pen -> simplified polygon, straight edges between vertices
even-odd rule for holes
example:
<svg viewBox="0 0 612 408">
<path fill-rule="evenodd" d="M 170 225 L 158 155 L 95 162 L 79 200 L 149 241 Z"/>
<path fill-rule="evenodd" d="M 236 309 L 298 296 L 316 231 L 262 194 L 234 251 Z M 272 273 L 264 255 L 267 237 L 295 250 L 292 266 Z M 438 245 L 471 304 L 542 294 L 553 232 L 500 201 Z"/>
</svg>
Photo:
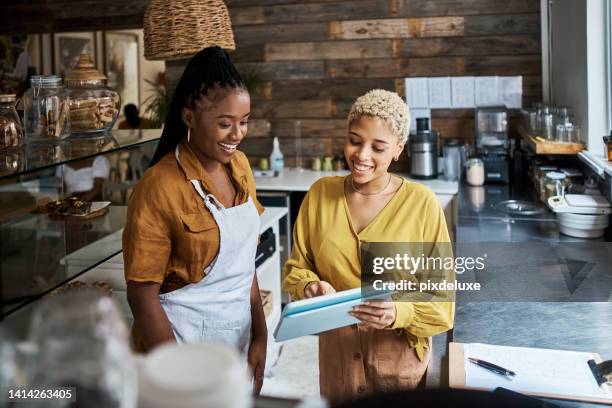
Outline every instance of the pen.
<svg viewBox="0 0 612 408">
<path fill-rule="evenodd" d="M 513 377 L 515 376 L 515 372 L 489 362 L 482 360 L 474 358 L 468 357 L 468 360 L 473 363 L 488 370 L 496 373 L 501 375 Z"/>
</svg>

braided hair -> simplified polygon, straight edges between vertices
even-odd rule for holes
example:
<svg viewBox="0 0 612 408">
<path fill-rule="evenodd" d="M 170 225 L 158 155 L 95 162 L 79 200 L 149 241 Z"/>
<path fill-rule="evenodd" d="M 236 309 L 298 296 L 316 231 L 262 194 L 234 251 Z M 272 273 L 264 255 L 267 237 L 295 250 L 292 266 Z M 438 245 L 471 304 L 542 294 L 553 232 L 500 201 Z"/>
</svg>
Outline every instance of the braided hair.
<svg viewBox="0 0 612 408">
<path fill-rule="evenodd" d="M 188 129 L 182 118 L 182 112 L 185 107 L 194 108 L 197 101 L 203 96 L 207 96 L 210 90 L 218 87 L 223 88 L 246 89 L 243 81 L 237 70 L 230 60 L 228 53 L 218 46 L 211 46 L 203 49 L 193 56 L 188 63 L 176 87 L 170 106 L 162 134 L 150 166 L 155 164 L 165 155 L 174 150 L 179 143 L 187 136 Z"/>
</svg>

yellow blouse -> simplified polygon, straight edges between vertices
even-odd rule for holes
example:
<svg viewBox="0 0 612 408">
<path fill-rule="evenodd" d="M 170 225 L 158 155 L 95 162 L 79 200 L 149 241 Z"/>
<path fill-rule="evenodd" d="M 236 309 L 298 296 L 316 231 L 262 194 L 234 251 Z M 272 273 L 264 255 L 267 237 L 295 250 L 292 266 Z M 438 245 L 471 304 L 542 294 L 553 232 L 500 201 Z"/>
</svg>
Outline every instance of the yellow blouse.
<svg viewBox="0 0 612 408">
<path fill-rule="evenodd" d="M 443 211 L 434 193 L 426 186 L 404 180 L 398 191 L 378 215 L 359 234 L 355 234 L 351 225 L 350 215 L 344 192 L 344 177 L 327 177 L 319 180 L 311 187 L 301 205 L 294 229 L 292 254 L 285 266 L 283 274 L 283 288 L 290 293 L 294 300 L 303 299 L 305 286 L 310 282 L 323 280 L 328 282 L 338 291 L 361 287 L 360 241 L 379 242 L 416 242 L 433 243 L 450 242 Z M 409 344 L 416 349 L 418 357 L 422 360 L 430 337 L 453 328 L 455 303 L 451 302 L 396 302 L 397 313 L 395 322 L 389 329 L 402 329 Z"/>
</svg>

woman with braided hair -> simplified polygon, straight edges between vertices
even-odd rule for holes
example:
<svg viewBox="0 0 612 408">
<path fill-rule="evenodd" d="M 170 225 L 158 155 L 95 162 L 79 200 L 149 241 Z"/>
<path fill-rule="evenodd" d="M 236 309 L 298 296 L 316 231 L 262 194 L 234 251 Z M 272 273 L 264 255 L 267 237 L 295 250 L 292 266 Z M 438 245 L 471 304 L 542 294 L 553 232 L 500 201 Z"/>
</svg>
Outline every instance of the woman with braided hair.
<svg viewBox="0 0 612 408">
<path fill-rule="evenodd" d="M 246 135 L 250 109 L 250 96 L 241 78 L 226 52 L 218 47 L 209 47 L 198 52 L 188 63 L 177 85 L 159 144 L 150 167 L 135 188 L 129 202 L 127 219 L 123 237 L 123 249 L 128 300 L 134 316 L 132 335 L 133 346 L 138 351 L 147 351 L 164 342 L 215 342 L 233 346 L 244 353 L 254 373 L 256 394 L 261 389 L 266 356 L 267 332 L 255 270 L 255 255 L 263 206 L 256 199 L 254 182 L 247 158 L 237 148 Z"/>
</svg>

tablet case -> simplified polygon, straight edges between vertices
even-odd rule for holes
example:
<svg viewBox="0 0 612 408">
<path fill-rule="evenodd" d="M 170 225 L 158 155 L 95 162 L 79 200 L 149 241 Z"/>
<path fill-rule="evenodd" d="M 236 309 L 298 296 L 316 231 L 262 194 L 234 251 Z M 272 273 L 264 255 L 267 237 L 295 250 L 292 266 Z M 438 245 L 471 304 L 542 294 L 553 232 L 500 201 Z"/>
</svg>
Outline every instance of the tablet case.
<svg viewBox="0 0 612 408">
<path fill-rule="evenodd" d="M 390 299 L 391 292 L 376 292 L 362 295 L 361 287 L 328 295 L 296 301 L 289 303 L 283 310 L 280 321 L 275 330 L 274 337 L 277 342 L 314 334 L 358 323 L 357 319 L 349 314 L 352 308 L 367 300 L 378 299 L 386 300 Z"/>
</svg>

